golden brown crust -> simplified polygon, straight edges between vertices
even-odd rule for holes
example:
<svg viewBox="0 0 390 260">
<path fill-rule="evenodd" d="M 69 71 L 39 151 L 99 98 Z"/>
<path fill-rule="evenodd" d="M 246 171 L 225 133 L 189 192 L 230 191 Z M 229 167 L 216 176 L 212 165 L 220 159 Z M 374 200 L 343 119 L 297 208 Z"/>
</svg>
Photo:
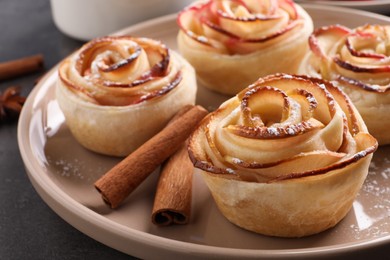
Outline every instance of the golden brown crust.
<svg viewBox="0 0 390 260">
<path fill-rule="evenodd" d="M 334 226 L 347 214 L 367 174 L 372 155 L 377 148 L 377 142 L 367 131 L 363 120 L 347 96 L 336 87 L 328 82 L 304 76 L 277 74 L 262 78 L 226 102 L 217 110 L 204 119 L 199 127 L 192 135 L 189 145 L 189 155 L 195 166 L 199 168 L 221 212 L 233 223 L 246 229 L 271 236 L 298 237 L 314 234 Z M 251 134 L 228 130 L 237 127 L 247 129 Z M 317 125 L 314 129 L 308 126 L 317 121 Z M 271 96 L 268 91 L 276 92 Z"/>
<path fill-rule="evenodd" d="M 309 38 L 310 50 L 304 58 L 300 68 L 299 73 L 321 78 L 332 81 L 340 87 L 351 99 L 363 118 L 370 132 L 378 141 L 380 145 L 390 144 L 390 136 L 387 131 L 390 127 L 390 115 L 388 112 L 390 108 L 390 81 L 389 77 L 390 67 L 390 60 L 386 45 L 389 40 L 390 26 L 372 25 L 367 25 L 351 29 L 338 25 L 332 25 L 319 28 Z"/>
<path fill-rule="evenodd" d="M 355 197 L 366 177 L 370 159 L 360 162 L 347 170 L 337 170 L 326 176 L 317 176 L 295 179 L 289 181 L 269 183 L 261 183 L 245 182 L 223 178 L 205 172 L 201 173 L 210 189 L 218 207 L 224 216 L 233 223 L 245 229 L 266 235 L 282 237 L 301 237 L 319 233 L 336 225 L 350 210 Z"/>
<path fill-rule="evenodd" d="M 177 39 L 180 52 L 194 67 L 197 73 L 198 79 L 204 86 L 220 93 L 234 95 L 261 76 L 279 72 L 296 73 L 301 59 L 307 51 L 308 47 L 307 40 L 313 29 L 312 20 L 303 8 L 289 1 L 278 1 L 278 6 L 265 7 L 262 12 L 253 7 L 244 5 L 239 8 L 235 6 L 231 10 L 226 6 L 233 5 L 241 5 L 236 2 L 228 1 L 213 1 L 198 1 L 193 6 L 180 13 L 178 18 L 180 29 Z M 230 15 L 224 19 L 213 13 L 214 8 Z M 198 12 L 205 15 L 199 21 L 195 19 L 200 16 Z M 257 1 L 252 1 L 256 7 L 261 6 Z M 220 18 L 220 23 L 209 24 Z"/>
<path fill-rule="evenodd" d="M 104 154 L 118 156 L 126 156 L 162 129 L 173 115 L 183 106 L 195 103 L 196 89 L 197 89 L 194 69 L 178 54 L 168 49 L 159 42 L 144 38 L 118 37 L 105 37 L 88 43 L 76 53 L 63 62 L 59 68 L 60 78 L 57 83 L 56 93 L 58 102 L 65 116 L 67 125 L 78 142 L 90 150 Z M 141 49 L 141 54 L 134 58 L 130 48 Z M 122 53 L 125 48 L 128 53 Z M 148 54 L 153 56 L 148 58 Z"/>
</svg>

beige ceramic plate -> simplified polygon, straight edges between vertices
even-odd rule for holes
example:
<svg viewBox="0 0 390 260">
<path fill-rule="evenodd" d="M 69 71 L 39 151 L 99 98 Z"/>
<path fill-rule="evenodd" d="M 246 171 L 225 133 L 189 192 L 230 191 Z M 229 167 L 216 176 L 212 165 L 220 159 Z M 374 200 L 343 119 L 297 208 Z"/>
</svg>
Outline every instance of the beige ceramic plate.
<svg viewBox="0 0 390 260">
<path fill-rule="evenodd" d="M 331 5 L 341 7 L 353 8 L 358 9 L 374 12 L 385 14 L 390 14 L 390 0 L 343 0 L 345 1 L 339 0 L 295 0 L 295 2 L 302 3 L 311 3 L 323 5 Z"/>
<path fill-rule="evenodd" d="M 84 149 L 74 140 L 64 122 L 64 118 L 59 108 L 54 95 L 54 85 L 57 78 L 55 67 L 36 87 L 29 96 L 20 118 L 18 132 L 18 140 L 21 153 L 28 175 L 33 185 L 42 198 L 55 212 L 72 225 L 89 236 L 111 247 L 131 255 L 149 259 L 157 256 L 161 259 L 176 257 L 199 258 L 213 257 L 226 259 L 233 258 L 285 258 L 291 256 L 305 257 L 326 256 L 359 250 L 390 242 L 390 151 L 390 147 L 380 149 L 375 153 L 368 178 L 355 203 L 353 209 L 341 223 L 329 231 L 313 236 L 301 239 L 283 239 L 267 237 L 249 232 L 232 225 L 220 214 L 211 198 L 208 190 L 198 174 L 194 176 L 193 212 L 190 225 L 159 228 L 153 225 L 150 220 L 154 193 L 157 177 L 156 173 L 149 177 L 128 199 L 122 207 L 116 210 L 109 210 L 93 187 L 93 182 L 114 165 L 118 159 L 98 155 Z M 317 26 L 338 23 L 353 27 L 366 23 L 390 22 L 389 18 L 364 12 L 328 7 L 305 6 L 314 19 Z M 177 27 L 175 21 L 175 14 L 133 26 L 118 33 L 150 37 L 161 40 L 175 50 Z M 217 107 L 226 97 L 211 93 L 200 87 L 198 99 L 200 104 L 210 109 Z"/>
</svg>

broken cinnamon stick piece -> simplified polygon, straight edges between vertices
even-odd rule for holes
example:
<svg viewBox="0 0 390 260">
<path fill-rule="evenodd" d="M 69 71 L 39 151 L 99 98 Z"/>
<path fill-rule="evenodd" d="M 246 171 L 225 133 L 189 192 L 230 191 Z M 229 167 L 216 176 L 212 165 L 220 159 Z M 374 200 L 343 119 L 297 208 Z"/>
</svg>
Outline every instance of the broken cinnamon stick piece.
<svg viewBox="0 0 390 260">
<path fill-rule="evenodd" d="M 19 59 L 3 62 L 0 63 L 0 80 L 4 80 L 34 72 L 38 71 L 43 68 L 44 61 L 43 59 L 43 55 L 41 54 L 25 57 Z"/>
<path fill-rule="evenodd" d="M 158 226 L 168 226 L 174 224 L 187 224 L 189 221 L 191 212 L 192 192 L 192 180 L 194 167 L 188 155 L 187 145 L 183 144 L 167 161 L 162 168 L 157 186 L 152 213 L 152 223 Z"/>
<path fill-rule="evenodd" d="M 189 136 L 198 124 L 207 114 L 207 110 L 200 106 L 194 106 L 189 109 L 185 107 L 186 113 L 178 112 L 179 116 L 173 118 L 167 126 L 120 162 L 99 179 L 95 183 L 95 187 L 101 194 L 104 201 L 112 208 L 117 208 L 127 196 L 137 188 L 155 169 L 174 153 Z"/>
</svg>

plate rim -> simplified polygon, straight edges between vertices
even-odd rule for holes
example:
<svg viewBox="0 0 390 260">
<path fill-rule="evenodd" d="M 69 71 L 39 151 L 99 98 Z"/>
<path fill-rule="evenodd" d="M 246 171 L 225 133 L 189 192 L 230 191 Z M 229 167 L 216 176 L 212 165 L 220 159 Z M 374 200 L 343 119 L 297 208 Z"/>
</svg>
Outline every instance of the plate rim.
<svg viewBox="0 0 390 260">
<path fill-rule="evenodd" d="M 384 0 L 380 1 L 376 0 L 367 0 L 361 1 L 363 0 L 357 1 L 341 1 L 321 0 L 310 0 L 310 3 L 315 4 L 323 4 L 335 6 L 354 7 L 369 7 L 382 6 L 389 5 L 390 8 L 390 0 Z M 296 0 L 296 2 L 301 3 L 309 3 L 309 1 L 307 0 Z"/>
<path fill-rule="evenodd" d="M 356 242 L 352 242 L 336 245 L 294 249 L 244 249 L 223 247 L 208 245 L 204 245 L 181 241 L 152 234 L 122 225 L 101 215 L 81 204 L 72 198 L 52 181 L 47 175 L 34 172 L 43 169 L 36 165 L 38 161 L 31 161 L 28 154 L 32 154 L 31 140 L 28 134 L 31 126 L 31 120 L 34 110 L 33 106 L 37 96 L 43 87 L 52 88 L 47 82 L 56 77 L 57 64 L 46 73 L 34 87 L 28 97 L 20 115 L 17 128 L 17 137 L 18 145 L 24 166 L 31 183 L 42 199 L 54 212 L 71 225 L 80 231 L 93 239 L 122 252 L 129 254 L 120 246 L 107 241 L 91 233 L 84 225 L 88 223 L 91 219 L 100 223 L 98 227 L 101 231 L 108 232 L 117 237 L 131 238 L 131 242 L 142 245 L 147 244 L 151 247 L 159 249 L 166 253 L 172 253 L 172 249 L 177 253 L 185 254 L 187 256 L 200 259 L 212 253 L 214 257 L 224 257 L 225 259 L 239 257 L 251 258 L 255 257 L 258 259 L 262 257 L 291 257 L 291 254 L 302 257 L 329 256 L 343 253 L 347 253 L 353 250 L 363 250 L 377 246 L 381 246 L 390 241 L 390 235 L 371 239 L 363 239 Z M 357 10 L 343 7 L 329 6 L 326 7 L 313 4 L 300 4 L 305 8 L 326 10 L 330 11 L 334 10 L 346 12 L 361 13 L 379 19 L 390 21 L 390 17 L 361 10 Z M 177 14 L 173 13 L 135 24 L 117 31 L 112 35 L 122 34 L 127 31 L 134 31 L 154 24 L 158 22 L 167 21 L 175 19 Z M 81 218 L 78 222 L 71 218 L 72 214 Z M 133 256 L 140 257 L 145 257 L 134 251 Z M 166 241 L 170 244 L 169 250 L 166 247 Z M 27 131 L 27 134 L 22 131 Z"/>
</svg>

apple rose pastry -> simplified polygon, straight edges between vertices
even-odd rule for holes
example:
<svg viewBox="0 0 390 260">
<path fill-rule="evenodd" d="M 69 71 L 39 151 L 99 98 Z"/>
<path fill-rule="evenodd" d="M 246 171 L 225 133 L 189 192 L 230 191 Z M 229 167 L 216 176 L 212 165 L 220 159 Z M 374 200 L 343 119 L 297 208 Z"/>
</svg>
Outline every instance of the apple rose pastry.
<svg viewBox="0 0 390 260">
<path fill-rule="evenodd" d="M 300 6 L 289 0 L 210 0 L 196 2 L 179 13 L 178 22 L 180 29 L 178 36 L 178 46 L 181 53 L 195 68 L 199 81 L 205 86 L 220 93 L 234 95 L 262 76 L 282 72 L 295 74 L 301 60 L 308 50 L 307 39 L 313 31 L 313 22 L 308 13 Z"/>
<path fill-rule="evenodd" d="M 196 93 L 196 77 L 193 67 L 177 53 L 169 49 L 162 43 L 153 39 L 124 36 L 98 38 L 86 44 L 62 63 L 59 68 L 59 79 L 57 83 L 56 94 L 59 105 L 65 116 L 66 123 L 77 141 L 90 150 L 107 155 L 120 156 L 126 156 L 162 129 L 172 116 L 182 107 L 189 104 L 194 104 Z"/>
<path fill-rule="evenodd" d="M 380 145 L 390 144 L 390 135 L 388 131 L 390 127 L 390 26 L 371 25 L 367 25 L 351 29 L 338 25 L 332 25 L 325 27 L 319 28 L 310 36 L 309 41 L 311 52 L 308 53 L 301 66 L 299 73 L 317 77 L 332 81 L 337 85 L 341 87 L 343 91 L 347 93 L 365 121 L 369 131 L 378 141 Z"/>
<path fill-rule="evenodd" d="M 366 177 L 373 152 L 377 149 L 377 140 L 368 133 L 364 122 L 348 97 L 338 88 L 325 81 L 304 76 L 293 76 L 285 74 L 276 74 L 262 78 L 222 104 L 220 108 L 208 115 L 192 135 L 189 144 L 189 155 L 195 166 L 199 169 L 219 209 L 228 220 L 242 228 L 266 235 L 285 237 L 301 237 L 321 232 L 334 226 L 348 213 L 356 196 Z"/>
</svg>

